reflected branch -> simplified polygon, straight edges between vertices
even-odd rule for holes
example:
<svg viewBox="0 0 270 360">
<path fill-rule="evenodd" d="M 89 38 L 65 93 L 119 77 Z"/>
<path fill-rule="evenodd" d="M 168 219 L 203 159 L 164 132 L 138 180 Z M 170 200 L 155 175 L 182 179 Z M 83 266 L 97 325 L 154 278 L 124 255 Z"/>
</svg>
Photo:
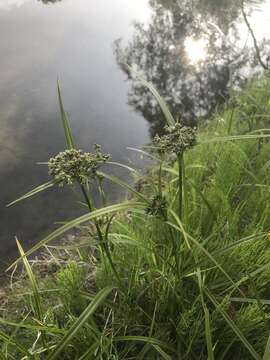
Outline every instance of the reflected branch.
<svg viewBox="0 0 270 360">
<path fill-rule="evenodd" d="M 260 51 L 256 37 L 254 32 L 250 24 L 246 13 L 244 7 L 244 0 L 241 0 L 241 10 L 244 20 L 249 31 L 252 37 L 257 58 L 260 64 L 264 70 L 268 70 L 268 66 L 262 59 Z"/>
</svg>

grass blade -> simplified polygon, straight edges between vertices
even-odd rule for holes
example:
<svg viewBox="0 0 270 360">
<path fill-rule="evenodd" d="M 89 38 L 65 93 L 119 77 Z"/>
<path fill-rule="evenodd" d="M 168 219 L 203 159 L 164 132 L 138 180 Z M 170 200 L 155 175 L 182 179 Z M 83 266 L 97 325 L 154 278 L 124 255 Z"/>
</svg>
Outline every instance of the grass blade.
<svg viewBox="0 0 270 360">
<path fill-rule="evenodd" d="M 254 140 L 258 139 L 269 138 L 270 136 L 269 134 L 264 134 L 252 135 L 246 134 L 248 135 L 239 135 L 222 137 L 218 137 L 203 141 L 200 141 L 199 144 L 217 143 L 222 142 L 232 141 L 241 140 Z"/>
<path fill-rule="evenodd" d="M 249 342 L 241 331 L 235 324 L 231 319 L 227 313 L 222 309 L 220 305 L 212 295 L 209 290 L 205 287 L 204 287 L 203 291 L 204 291 L 206 295 L 220 313 L 232 330 L 241 341 L 242 343 L 250 353 L 254 359 L 259 360 L 261 360 L 261 358 L 250 343 Z"/>
<path fill-rule="evenodd" d="M 205 324 L 206 340 L 207 344 L 208 360 L 214 360 L 214 354 L 213 350 L 212 339 L 210 323 L 210 318 L 209 311 L 205 306 L 204 310 L 205 316 Z"/>
<path fill-rule="evenodd" d="M 94 298 L 92 302 L 91 302 L 72 326 L 68 331 L 61 341 L 58 343 L 56 347 L 53 351 L 47 358 L 47 360 L 53 360 L 58 358 L 59 360 L 59 355 L 62 351 L 69 343 L 79 330 L 85 323 L 89 318 L 95 311 L 103 302 L 111 292 L 113 289 L 113 287 L 107 287 L 103 289 L 94 297 Z"/>
<path fill-rule="evenodd" d="M 141 149 L 132 147 L 127 147 L 127 149 L 132 151 L 136 152 L 142 156 L 144 156 L 149 157 L 149 158 L 158 162 L 162 161 L 157 157 L 152 154 L 149 153 Z"/>
<path fill-rule="evenodd" d="M 155 88 L 153 84 L 147 81 L 139 74 L 127 64 L 123 64 L 123 65 L 130 73 L 135 75 L 146 88 L 150 91 L 157 101 L 164 115 L 167 122 L 168 126 L 172 126 L 176 123 L 165 101 L 160 95 L 156 88 Z"/>
<path fill-rule="evenodd" d="M 49 334 L 53 334 L 62 335 L 64 334 L 64 330 L 54 327 L 50 326 L 38 325 L 33 325 L 21 323 L 17 323 L 0 318 L 0 322 L 1 324 L 9 326 L 18 328 L 27 329 L 35 331 L 40 331 L 44 330 L 45 331 Z"/>
<path fill-rule="evenodd" d="M 270 358 L 270 336 L 269 336 L 265 350 L 263 358 L 263 360 L 269 360 Z"/>
<path fill-rule="evenodd" d="M 7 205 L 7 207 L 9 207 L 19 202 L 35 195 L 45 190 L 54 186 L 55 185 L 55 181 L 52 180 L 48 182 L 41 185 L 40 185 L 24 195 L 17 199 Z"/>
<path fill-rule="evenodd" d="M 239 240 L 236 240 L 231 244 L 225 247 L 218 250 L 213 251 L 212 254 L 213 256 L 218 255 L 222 255 L 227 252 L 234 249 L 236 247 L 248 242 L 262 239 L 266 237 L 267 235 L 266 231 L 265 233 L 260 233 L 248 236 L 243 238 Z"/>
<path fill-rule="evenodd" d="M 57 81 L 57 85 L 58 97 L 60 109 L 62 123 L 65 135 L 67 147 L 70 149 L 74 148 L 75 147 L 73 137 L 70 126 L 68 118 L 64 108 L 61 92 L 60 85 L 59 81 Z"/>
<path fill-rule="evenodd" d="M 141 336 L 120 336 L 114 338 L 114 341 L 130 341 L 146 343 L 150 344 L 153 346 L 158 346 L 162 348 L 165 348 L 173 352 L 174 352 L 174 349 L 167 344 L 157 339 L 151 337 Z"/>
<path fill-rule="evenodd" d="M 34 358 L 27 349 L 26 349 L 19 343 L 1 331 L 0 332 L 0 339 L 9 344 L 9 345 L 14 347 L 19 351 L 27 356 L 28 356 L 29 359 L 33 359 Z"/>
<path fill-rule="evenodd" d="M 210 320 L 210 316 L 209 311 L 205 302 L 204 297 L 203 291 L 204 283 L 201 270 L 199 266 L 197 269 L 196 273 L 197 273 L 198 284 L 200 291 L 200 296 L 205 317 L 205 333 L 207 349 L 207 353 L 208 355 L 207 360 L 214 360 L 214 354 L 213 349 L 212 338 Z M 197 263 L 197 257 L 194 253 L 194 259 Z"/>
<path fill-rule="evenodd" d="M 171 226 L 183 234 L 183 236 L 188 246 L 190 247 L 190 242 L 192 243 L 199 249 L 208 257 L 210 261 L 214 263 L 219 270 L 221 271 L 234 287 L 238 289 L 240 293 L 244 296 L 243 292 L 242 292 L 237 283 L 235 283 L 231 277 L 224 269 L 219 263 L 207 250 L 204 246 L 189 234 L 186 232 L 184 228 L 182 223 L 177 215 L 174 211 L 170 209 L 170 213 L 172 214 L 176 221 L 178 225 L 178 226 L 175 225 L 169 222 L 167 223 Z"/>
<path fill-rule="evenodd" d="M 202 199 L 209 211 L 212 215 L 213 216 L 215 216 L 214 210 L 212 208 L 209 202 L 206 197 L 203 193 L 199 188 L 199 187 L 194 184 L 194 182 L 189 179 L 187 179 L 187 181 L 195 190 L 199 195 Z"/>
<path fill-rule="evenodd" d="M 113 182 L 126 189 L 142 200 L 147 204 L 150 204 L 150 202 L 144 195 L 137 191 L 133 188 L 130 185 L 114 176 L 110 175 L 100 172 L 98 172 L 98 174 L 107 179 Z"/>
<path fill-rule="evenodd" d="M 39 291 L 36 279 L 23 249 L 18 239 L 16 237 L 16 241 L 19 252 L 22 258 L 23 262 L 25 268 L 29 279 L 33 294 L 33 308 L 35 316 L 39 321 L 42 325 L 43 321 L 43 315 L 42 311 L 41 300 Z M 46 338 L 45 333 L 46 332 L 42 331 L 40 332 L 43 345 L 46 346 Z"/>
<path fill-rule="evenodd" d="M 155 350 L 161 355 L 164 360 L 172 360 L 171 356 L 170 356 L 165 352 L 157 345 L 152 345 Z"/>
<path fill-rule="evenodd" d="M 117 212 L 124 211 L 129 209 L 134 211 L 136 209 L 144 208 L 146 204 L 138 202 L 126 202 L 114 205 L 113 205 L 97 210 L 93 211 L 92 213 L 88 213 L 68 222 L 56 230 L 40 241 L 29 250 L 25 254 L 25 256 L 29 256 L 40 248 L 69 230 L 85 222 L 90 221 L 102 216 L 112 213 Z M 16 264 L 22 260 L 22 258 L 19 258 L 10 265 L 7 271 L 14 267 Z"/>
<path fill-rule="evenodd" d="M 124 164 L 123 164 L 116 162 L 112 161 L 108 161 L 107 164 L 110 165 L 115 165 L 123 168 L 134 174 L 138 176 L 140 176 L 140 173 L 138 172 L 139 171 L 131 167 Z"/>
<path fill-rule="evenodd" d="M 230 296 L 230 301 L 234 302 L 245 303 L 257 304 L 258 303 L 258 299 L 250 298 L 231 297 Z M 270 305 L 270 300 L 262 299 L 260 299 L 260 302 L 264 305 Z"/>
<path fill-rule="evenodd" d="M 93 358 L 94 358 L 94 354 L 96 350 L 99 346 L 100 345 L 100 341 L 99 340 L 91 346 L 78 360 L 89 360 Z"/>
<path fill-rule="evenodd" d="M 29 279 L 33 294 L 34 303 L 33 305 L 36 318 L 41 322 L 42 322 L 43 318 L 42 314 L 41 301 L 39 293 L 39 291 L 37 283 L 31 267 L 28 261 L 24 251 L 18 239 L 16 237 L 16 242 L 25 268 Z"/>
</svg>

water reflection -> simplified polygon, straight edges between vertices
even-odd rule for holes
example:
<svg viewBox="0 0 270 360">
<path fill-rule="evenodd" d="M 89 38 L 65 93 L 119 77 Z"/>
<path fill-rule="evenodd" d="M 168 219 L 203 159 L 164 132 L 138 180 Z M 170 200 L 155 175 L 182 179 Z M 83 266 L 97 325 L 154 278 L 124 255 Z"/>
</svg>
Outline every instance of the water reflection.
<svg viewBox="0 0 270 360">
<path fill-rule="evenodd" d="M 190 62 L 195 65 L 199 63 L 200 62 L 205 61 L 207 57 L 207 41 L 205 38 L 195 39 L 191 37 L 187 37 L 185 41 L 185 50 L 189 59 Z M 170 50 L 174 50 L 173 46 Z"/>
<path fill-rule="evenodd" d="M 65 191 L 56 189 L 11 208 L 5 208 L 5 205 L 33 187 L 49 179 L 46 168 L 35 164 L 40 161 L 44 161 L 64 148 L 64 140 L 59 118 L 56 87 L 56 78 L 60 78 L 67 112 L 70 116 L 77 143 L 85 150 L 90 150 L 95 142 L 100 143 L 105 151 L 111 154 L 115 161 L 126 162 L 133 157 L 125 150 L 128 145 L 140 146 L 148 140 L 147 125 L 142 118 L 130 110 L 126 103 L 126 95 L 129 87 L 115 61 L 112 49 L 112 42 L 119 36 L 130 36 L 132 32 L 130 25 L 133 19 L 147 20 L 148 14 L 147 0 L 141 0 L 127 4 L 125 0 L 117 0 L 108 4 L 108 0 L 99 0 L 94 3 L 84 0 L 66 0 L 50 5 L 36 0 L 16 1 L 0 0 L 0 53 L 1 61 L 0 84 L 0 242 L 0 263 L 7 263 L 11 252 L 16 251 L 14 236 L 18 236 L 26 248 L 51 230 L 50 225 L 77 215 L 82 211 L 77 203 L 80 198 L 75 194 L 71 196 Z M 119 194 L 115 187 L 110 187 L 109 197 L 115 200 Z"/>
<path fill-rule="evenodd" d="M 246 20 L 250 21 L 249 15 L 256 11 L 256 6 L 266 4 L 265 0 L 247 1 L 243 2 L 230 0 L 205 0 L 183 1 L 179 2 L 174 0 L 150 0 L 153 13 L 149 26 L 139 23 L 135 23 L 133 40 L 125 47 L 119 39 L 115 44 L 115 51 L 118 63 L 128 63 L 134 66 L 145 78 L 156 86 L 171 108 L 174 116 L 181 117 L 183 122 L 193 124 L 201 117 L 207 117 L 221 104 L 229 97 L 230 89 L 242 85 L 250 75 L 263 70 L 269 56 L 269 39 L 257 40 L 258 52 L 254 51 L 254 44 L 251 31 L 243 21 L 243 9 L 246 15 Z M 133 79 L 132 88 L 129 94 L 129 104 L 146 118 L 151 125 L 151 135 L 162 131 L 164 120 L 159 108 L 146 89 L 137 81 Z M 254 36 L 260 30 L 258 25 L 253 34 Z"/>
</svg>

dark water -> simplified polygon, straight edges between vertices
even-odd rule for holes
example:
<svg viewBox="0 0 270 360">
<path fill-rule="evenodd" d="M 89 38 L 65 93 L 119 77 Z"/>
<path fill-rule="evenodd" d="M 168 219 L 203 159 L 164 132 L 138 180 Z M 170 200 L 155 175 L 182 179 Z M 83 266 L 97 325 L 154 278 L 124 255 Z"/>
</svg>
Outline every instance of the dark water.
<svg viewBox="0 0 270 360">
<path fill-rule="evenodd" d="M 149 123 L 151 135 L 162 130 L 164 122 L 159 109 L 147 91 L 134 79 L 129 81 L 119 66 L 122 61 L 130 63 L 150 81 L 154 83 L 171 107 L 173 114 L 190 124 L 208 116 L 229 97 L 231 90 L 241 87 L 253 73 L 261 74 L 268 71 L 269 47 L 270 1 L 246 1 L 242 10 L 240 1 L 228 0 L 195 0 L 191 1 L 161 0 L 81 0 L 44 1 L 34 0 L 0 0 L 0 192 L 0 262 L 5 265 L 14 254 L 14 235 L 18 236 L 26 248 L 49 231 L 53 223 L 65 220 L 80 213 L 80 208 L 73 203 L 80 198 L 75 194 L 71 196 L 65 191 L 57 189 L 8 209 L 4 205 L 48 179 L 46 167 L 35 164 L 39 161 L 45 161 L 64 147 L 64 141 L 59 119 L 56 91 L 56 78 L 60 78 L 66 109 L 70 117 L 76 140 L 83 149 L 90 150 L 94 143 L 98 143 L 118 161 L 127 162 L 134 160 L 134 156 L 125 149 L 128 145 L 139 146 L 149 141 Z M 108 187 L 110 198 L 115 200 L 119 194 L 116 188 Z M 244 11 L 253 30 L 253 35 L 244 21 Z M 255 52 L 254 36 L 258 48 Z M 116 40 L 123 37 L 123 42 Z"/>
</svg>

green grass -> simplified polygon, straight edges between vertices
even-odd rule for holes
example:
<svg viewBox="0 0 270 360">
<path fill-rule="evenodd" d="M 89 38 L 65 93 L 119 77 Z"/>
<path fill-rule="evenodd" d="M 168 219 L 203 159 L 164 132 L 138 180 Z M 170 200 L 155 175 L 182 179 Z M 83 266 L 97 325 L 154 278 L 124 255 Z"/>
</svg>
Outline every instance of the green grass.
<svg viewBox="0 0 270 360">
<path fill-rule="evenodd" d="M 135 177 L 135 187 L 107 173 L 106 164 L 96 179 L 81 184 L 86 214 L 63 225 L 25 253 L 18 241 L 20 257 L 11 267 L 24 263 L 25 277 L 14 284 L 9 293 L 9 304 L 2 309 L 0 324 L 1 359 L 97 359 L 101 360 L 162 359 L 230 360 L 269 359 L 270 309 L 270 191 L 270 129 L 270 79 L 266 78 L 251 81 L 242 92 L 232 95 L 231 101 L 206 124 L 200 124 L 197 133 L 197 145 L 178 156 L 166 154 L 162 156 L 151 146 L 137 152 L 151 158 L 155 162 L 144 175 L 127 166 L 122 165 Z M 129 197 L 128 201 L 96 209 L 93 199 L 92 188 L 93 181 L 98 180 L 103 198 L 101 176 L 125 188 Z M 81 235 L 71 244 L 62 244 L 50 246 L 50 242 L 75 227 L 81 229 Z M 52 262 L 45 262 L 45 276 L 38 264 L 26 259 L 45 245 Z M 68 147 L 73 148 L 75 144 L 64 108 L 60 90 L 58 85 L 61 114 Z M 157 99 L 170 126 L 174 126 L 174 121 L 164 101 L 150 84 L 141 79 Z M 29 197 L 58 184 L 52 180 L 18 199 L 28 201 Z"/>
</svg>

